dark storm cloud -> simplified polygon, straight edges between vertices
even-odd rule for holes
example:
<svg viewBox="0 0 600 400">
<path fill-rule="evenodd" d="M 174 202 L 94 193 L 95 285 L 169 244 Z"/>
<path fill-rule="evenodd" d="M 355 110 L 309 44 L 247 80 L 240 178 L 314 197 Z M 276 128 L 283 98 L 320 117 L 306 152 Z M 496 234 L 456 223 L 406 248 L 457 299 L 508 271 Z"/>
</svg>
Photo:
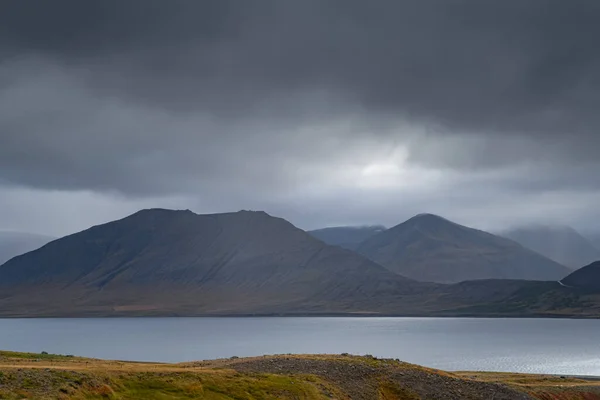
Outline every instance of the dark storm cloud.
<svg viewBox="0 0 600 400">
<path fill-rule="evenodd" d="M 237 0 L 187 1 L 122 1 L 84 2 L 74 1 L 4 1 L 0 21 L 0 38 L 7 54 L 39 53 L 91 69 L 90 79 L 102 86 L 148 100 L 189 107 L 205 107 L 213 111 L 240 113 L 263 101 L 277 103 L 279 95 L 314 90 L 330 91 L 349 102 L 355 102 L 373 111 L 400 114 L 462 130 L 475 131 L 589 133 L 599 126 L 595 106 L 600 99 L 600 52 L 598 48 L 600 3 L 588 0 L 533 0 L 517 1 L 473 0 L 347 1 Z"/>
<path fill-rule="evenodd" d="M 600 3 L 592 0 L 302 0 L 109 0 L 84 2 L 79 0 L 1 1 L 0 6 L 0 184 L 45 189 L 111 191 L 138 196 L 190 193 L 213 205 L 223 203 L 223 197 L 259 205 L 258 197 L 281 203 L 306 192 L 343 199 L 350 183 L 358 182 L 364 167 L 376 162 L 381 170 L 395 148 L 405 146 L 407 166 L 463 174 L 461 189 L 471 183 L 481 190 L 490 190 L 481 180 L 514 197 L 567 188 L 582 191 L 597 190 L 600 114 L 595 110 L 600 101 Z M 414 205 L 424 204 L 417 195 Z"/>
</svg>

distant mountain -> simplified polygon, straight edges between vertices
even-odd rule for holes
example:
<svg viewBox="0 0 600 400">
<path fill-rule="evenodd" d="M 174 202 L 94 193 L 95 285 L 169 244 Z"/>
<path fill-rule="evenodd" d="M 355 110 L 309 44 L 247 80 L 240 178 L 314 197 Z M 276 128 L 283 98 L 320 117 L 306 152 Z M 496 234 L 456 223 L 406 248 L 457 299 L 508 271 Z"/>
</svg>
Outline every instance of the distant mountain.
<svg viewBox="0 0 600 400">
<path fill-rule="evenodd" d="M 224 214 L 198 215 L 191 212 L 153 209 L 141 211 L 121 220 L 93 227 L 85 231 L 56 240 L 40 249 L 15 258 L 0 267 L 0 312 L 18 314 L 40 312 L 57 315 L 105 313 L 127 311 L 185 314 L 244 312 L 274 312 L 291 309 L 302 310 L 323 309 L 340 311 L 349 308 L 360 311 L 426 286 L 394 274 L 377 264 L 353 252 L 321 242 L 283 219 L 272 217 L 263 212 L 244 211 Z"/>
<path fill-rule="evenodd" d="M 44 245 L 54 239 L 54 238 L 47 236 L 30 233 L 4 231 L 0 231 L 0 265 L 14 257 L 36 249 Z"/>
<path fill-rule="evenodd" d="M 553 261 L 508 239 L 493 235 L 489 233 L 457 224 L 432 214 L 420 214 L 405 222 L 371 237 L 357 247 L 357 251 L 394 272 L 416 280 L 447 283 L 478 279 L 506 279 L 559 280 L 571 272 L 568 268 Z"/>
<path fill-rule="evenodd" d="M 600 259 L 600 250 L 594 246 L 591 241 L 583 236 L 571 227 L 559 226 L 530 226 L 515 229 L 502 233 L 502 235 L 515 241 L 526 247 L 531 249 L 563 265 L 573 268 L 578 268 Z"/>
<path fill-rule="evenodd" d="M 600 292 L 600 261 L 597 261 L 577 270 L 560 281 L 561 283 L 569 287 L 591 290 Z"/>
<path fill-rule="evenodd" d="M 385 230 L 384 226 L 377 225 L 373 226 L 352 226 L 332 227 L 309 231 L 307 232 L 316 238 L 328 244 L 342 247 L 353 250 L 361 243 L 372 236 Z"/>
<path fill-rule="evenodd" d="M 588 233 L 584 236 L 589 239 L 592 244 L 598 249 L 600 249 L 600 233 L 594 232 L 596 233 Z"/>
</svg>

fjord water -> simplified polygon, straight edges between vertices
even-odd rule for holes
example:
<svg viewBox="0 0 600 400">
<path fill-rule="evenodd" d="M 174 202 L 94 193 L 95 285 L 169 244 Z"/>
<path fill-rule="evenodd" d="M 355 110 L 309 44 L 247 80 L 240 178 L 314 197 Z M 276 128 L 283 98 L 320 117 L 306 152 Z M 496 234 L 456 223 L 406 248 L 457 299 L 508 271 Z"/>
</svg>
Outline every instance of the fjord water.
<svg viewBox="0 0 600 400">
<path fill-rule="evenodd" d="M 0 319 L 0 349 L 19 351 L 56 353 L 108 359 L 174 362 L 207 359 L 291 353 L 346 353 L 392 358 L 446 370 L 477 370 L 586 375 L 600 375 L 600 320 L 542 319 L 397 318 L 299 318 L 270 317 L 266 318 L 156 318 L 72 319 Z"/>
</svg>

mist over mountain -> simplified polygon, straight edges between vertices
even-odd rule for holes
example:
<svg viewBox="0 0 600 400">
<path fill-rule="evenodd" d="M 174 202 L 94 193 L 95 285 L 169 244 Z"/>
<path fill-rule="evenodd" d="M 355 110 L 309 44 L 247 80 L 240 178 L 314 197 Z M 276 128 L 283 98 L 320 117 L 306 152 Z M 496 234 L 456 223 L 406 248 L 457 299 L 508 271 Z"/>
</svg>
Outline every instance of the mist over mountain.
<svg viewBox="0 0 600 400">
<path fill-rule="evenodd" d="M 349 226 L 331 227 L 308 231 L 308 233 L 327 244 L 340 246 L 354 251 L 359 244 L 372 236 L 385 230 L 386 228 L 380 225 L 374 225 L 372 226 Z"/>
<path fill-rule="evenodd" d="M 600 259 L 600 250 L 588 239 L 572 228 L 567 226 L 552 226 L 536 225 L 534 226 L 526 226 L 517 228 L 507 231 L 501 233 L 502 236 L 509 238 L 555 261 L 573 269 L 577 269 L 592 262 Z"/>
<path fill-rule="evenodd" d="M 420 214 L 394 227 L 373 236 L 359 245 L 357 251 L 394 272 L 416 280 L 448 283 L 479 279 L 509 279 L 558 280 L 564 277 L 570 272 L 568 268 L 518 244 L 514 241 L 475 229 L 466 227 L 432 214 Z"/>
<path fill-rule="evenodd" d="M 589 238 L 590 242 L 594 244 L 596 248 L 600 249 L 600 232 L 595 232 L 591 233 L 586 233 L 584 237 Z"/>
</svg>

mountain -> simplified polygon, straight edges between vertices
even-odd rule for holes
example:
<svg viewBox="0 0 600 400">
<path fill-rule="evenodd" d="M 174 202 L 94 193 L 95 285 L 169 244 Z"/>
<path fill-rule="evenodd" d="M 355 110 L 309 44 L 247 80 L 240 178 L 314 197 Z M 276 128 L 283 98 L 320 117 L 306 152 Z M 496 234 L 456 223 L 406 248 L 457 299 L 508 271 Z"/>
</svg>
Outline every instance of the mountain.
<svg viewBox="0 0 600 400">
<path fill-rule="evenodd" d="M 585 235 L 590 241 L 597 249 L 600 249 L 600 233 L 596 232 L 592 233 L 589 233 Z"/>
<path fill-rule="evenodd" d="M 577 270 L 561 280 L 561 283 L 568 287 L 590 290 L 600 292 L 600 261 L 597 261 Z"/>
<path fill-rule="evenodd" d="M 5 231 L 0 231 L 0 265 L 14 257 L 36 249 L 44 245 L 54 239 L 54 238 L 47 236 L 29 233 Z"/>
<path fill-rule="evenodd" d="M 476 316 L 569 316 L 600 317 L 600 290 L 571 287 L 569 283 L 492 279 L 461 282 L 456 284 L 424 283 L 405 278 L 354 252 L 326 244 L 282 219 L 260 212 L 242 211 L 234 213 L 200 215 L 187 211 L 151 209 L 53 241 L 38 249 L 11 259 L 0 267 L 0 317 L 113 316 L 275 315 L 329 315 Z M 411 222 L 410 237 L 417 238 L 410 250 L 430 248 L 431 256 L 452 258 L 456 262 L 471 263 L 472 269 L 497 267 L 496 260 L 505 261 L 490 244 L 501 238 L 509 255 L 516 252 L 515 246 L 536 262 L 542 257 L 508 240 L 458 225 L 434 216 L 420 216 Z"/>
<path fill-rule="evenodd" d="M 358 310 L 377 307 L 380 302 L 389 300 L 427 286 L 396 275 L 377 264 L 351 251 L 323 243 L 283 219 L 272 217 L 263 212 L 242 211 L 234 213 L 199 215 L 186 211 L 151 209 L 56 240 L 37 250 L 15 258 L 0 267 L 0 313 L 38 313 L 54 315 L 108 313 L 116 311 L 131 311 L 168 314 L 276 312 L 289 309 L 302 310 L 325 309 L 329 311 Z"/>
<path fill-rule="evenodd" d="M 358 245 L 372 236 L 385 230 L 387 228 L 377 225 L 375 226 L 352 226 L 332 227 L 308 231 L 312 236 L 328 244 L 343 247 L 354 251 Z"/>
<path fill-rule="evenodd" d="M 568 268 L 553 261 L 508 239 L 493 235 L 489 233 L 457 224 L 432 214 L 420 214 L 405 222 L 371 237 L 357 247 L 357 251 L 398 274 L 417 280 L 444 283 L 449 283 L 479 279 L 504 279 L 559 280 L 571 272 Z"/>
<path fill-rule="evenodd" d="M 571 268 L 578 268 L 600 259 L 600 250 L 589 240 L 570 227 L 560 226 L 530 226 L 515 229 L 502 233 L 502 235 L 515 241 L 526 247 L 531 249 L 561 264 Z"/>
</svg>

